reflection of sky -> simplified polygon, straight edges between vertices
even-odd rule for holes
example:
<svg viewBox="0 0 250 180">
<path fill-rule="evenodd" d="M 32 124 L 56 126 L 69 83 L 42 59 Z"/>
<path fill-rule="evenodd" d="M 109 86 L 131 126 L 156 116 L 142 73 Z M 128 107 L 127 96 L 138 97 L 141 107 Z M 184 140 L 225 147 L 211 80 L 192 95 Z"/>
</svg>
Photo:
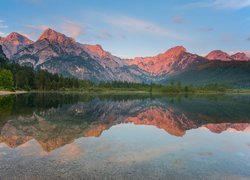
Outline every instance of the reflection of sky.
<svg viewBox="0 0 250 180">
<path fill-rule="evenodd" d="M 158 129 L 152 126 L 146 126 L 142 125 L 138 126 L 131 124 L 122 124 L 113 127 L 106 131 L 98 138 L 79 138 L 72 143 L 48 153 L 44 153 L 37 142 L 32 140 L 15 149 L 11 149 L 1 144 L 0 149 L 0 175 L 5 161 L 16 163 L 12 168 L 18 167 L 22 169 L 25 166 L 24 172 L 27 167 L 32 169 L 41 168 L 39 163 L 46 162 L 50 167 L 45 168 L 54 168 L 56 174 L 58 169 L 70 166 L 72 173 L 79 173 L 96 171 L 100 173 L 107 172 L 115 170 L 114 174 L 117 173 L 121 174 L 133 169 L 137 169 L 134 174 L 140 173 L 141 169 L 147 170 L 146 174 L 150 172 L 151 176 L 157 175 L 162 176 L 168 172 L 174 172 L 178 178 L 178 173 L 187 175 L 187 177 L 192 177 L 192 175 L 204 177 L 215 177 L 219 178 L 224 177 L 231 178 L 236 177 L 250 177 L 249 169 L 250 167 L 250 134 L 246 132 L 239 132 L 227 131 L 219 134 L 213 133 L 204 127 L 188 131 L 184 137 L 178 137 L 167 134 L 164 130 Z"/>
</svg>

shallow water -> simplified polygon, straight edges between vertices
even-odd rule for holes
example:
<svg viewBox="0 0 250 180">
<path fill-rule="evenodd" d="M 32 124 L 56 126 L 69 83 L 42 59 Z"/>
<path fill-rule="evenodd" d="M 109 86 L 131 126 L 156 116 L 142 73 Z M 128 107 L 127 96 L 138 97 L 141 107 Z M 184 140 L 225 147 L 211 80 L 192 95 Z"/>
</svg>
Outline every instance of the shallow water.
<svg viewBox="0 0 250 180">
<path fill-rule="evenodd" d="M 250 179 L 250 96 L 245 95 L 237 96 L 212 96 L 156 97 L 144 95 L 115 95 L 90 96 L 75 94 L 23 94 L 23 95 L 0 96 L 0 179 Z"/>
</svg>

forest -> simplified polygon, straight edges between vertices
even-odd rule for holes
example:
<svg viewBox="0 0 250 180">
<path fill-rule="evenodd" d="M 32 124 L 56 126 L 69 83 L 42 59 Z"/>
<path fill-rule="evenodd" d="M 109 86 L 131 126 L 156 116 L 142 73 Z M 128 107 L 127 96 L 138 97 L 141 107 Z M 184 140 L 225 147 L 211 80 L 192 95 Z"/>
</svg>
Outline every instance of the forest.
<svg viewBox="0 0 250 180">
<path fill-rule="evenodd" d="M 13 63 L 9 63 L 4 59 L 0 59 L 0 90 L 9 90 L 14 91 L 18 90 L 33 91 L 85 91 L 89 92 L 112 91 L 141 91 L 153 93 L 153 92 L 168 93 L 186 93 L 205 92 L 209 91 L 224 92 L 230 88 L 229 86 L 222 84 L 208 84 L 200 86 L 188 85 L 183 85 L 179 82 L 169 82 L 168 85 L 154 84 L 155 83 L 147 84 L 143 83 L 121 82 L 114 81 L 112 82 L 104 82 L 94 83 L 88 80 L 82 80 L 75 78 L 68 77 L 64 77 L 61 75 L 49 73 L 48 71 L 44 70 L 35 70 L 31 67 L 23 66 Z"/>
</svg>

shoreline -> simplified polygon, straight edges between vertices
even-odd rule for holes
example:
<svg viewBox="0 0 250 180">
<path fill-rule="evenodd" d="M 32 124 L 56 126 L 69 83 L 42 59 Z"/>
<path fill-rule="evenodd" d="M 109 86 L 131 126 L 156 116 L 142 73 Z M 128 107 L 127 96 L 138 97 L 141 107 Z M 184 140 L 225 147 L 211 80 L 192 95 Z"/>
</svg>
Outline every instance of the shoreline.
<svg viewBox="0 0 250 180">
<path fill-rule="evenodd" d="M 12 91 L 14 92 L 10 91 L 0 91 L 0 95 L 5 95 L 18 94 L 23 94 L 28 92 L 26 91 Z"/>
<path fill-rule="evenodd" d="M 6 91 L 0 90 L 0 96 L 7 95 L 23 94 L 30 93 L 62 93 L 67 94 L 71 93 L 82 94 L 96 95 L 97 94 L 115 94 L 119 95 L 126 94 L 144 94 L 157 95 L 187 95 L 185 94 L 192 95 L 223 95 L 221 94 L 225 95 L 246 94 L 250 94 L 250 91 L 238 91 L 218 92 L 206 91 L 208 92 L 203 91 L 205 92 L 184 93 L 184 92 L 179 93 L 169 92 L 170 93 L 156 92 L 158 91 L 152 92 L 140 90 L 137 91 L 133 90 L 129 91 L 129 90 L 122 91 L 118 90 L 102 91 L 79 91 L 75 90 L 57 91 L 35 91 L 37 90 L 29 91 Z"/>
</svg>

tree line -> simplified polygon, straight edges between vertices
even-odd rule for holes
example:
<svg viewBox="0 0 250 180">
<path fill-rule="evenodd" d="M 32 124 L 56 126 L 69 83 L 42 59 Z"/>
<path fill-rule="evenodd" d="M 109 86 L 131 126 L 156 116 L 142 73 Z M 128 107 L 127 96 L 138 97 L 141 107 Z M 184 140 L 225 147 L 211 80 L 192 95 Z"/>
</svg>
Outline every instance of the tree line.
<svg viewBox="0 0 250 180">
<path fill-rule="evenodd" d="M 49 73 L 48 71 L 44 70 L 35 70 L 31 67 L 23 66 L 13 63 L 9 63 L 4 59 L 0 59 L 0 89 L 9 90 L 33 90 L 48 91 L 55 90 L 53 91 L 61 90 L 72 89 L 93 91 L 112 90 L 145 91 L 147 91 L 151 93 L 155 92 L 168 93 L 191 93 L 208 91 L 225 92 L 229 87 L 225 85 L 221 84 L 212 84 L 196 86 L 192 85 L 183 85 L 179 82 L 171 82 L 167 85 L 155 84 L 154 83 L 148 84 L 144 83 L 124 82 L 117 81 L 109 82 L 100 82 L 96 84 L 88 80 L 82 80 L 75 78 L 68 77 L 64 77 L 61 75 Z"/>
<path fill-rule="evenodd" d="M 0 88 L 2 89 L 11 90 L 9 89 L 16 90 L 43 90 L 41 91 L 50 90 L 62 90 L 66 88 L 75 88 L 90 87 L 94 85 L 93 83 L 87 80 L 80 80 L 75 78 L 65 77 L 61 75 L 49 73 L 48 71 L 44 70 L 34 70 L 32 67 L 22 66 L 18 64 L 12 63 L 7 63 L 7 61 L 3 59 L 0 59 Z"/>
</svg>

